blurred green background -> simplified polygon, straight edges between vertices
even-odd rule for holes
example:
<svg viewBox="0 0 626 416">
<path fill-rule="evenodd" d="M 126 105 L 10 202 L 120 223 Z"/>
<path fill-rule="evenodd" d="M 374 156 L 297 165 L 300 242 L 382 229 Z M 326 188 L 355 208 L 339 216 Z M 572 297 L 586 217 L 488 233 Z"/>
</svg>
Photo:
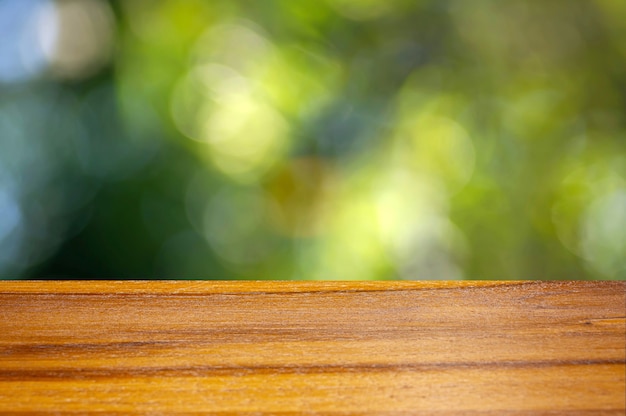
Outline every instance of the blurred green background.
<svg viewBox="0 0 626 416">
<path fill-rule="evenodd" d="M 626 1 L 620 0 L 495 1 L 437 0 L 129 0 L 108 2 L 93 0 L 0 0 L 0 274 L 3 278 L 384 279 L 626 279 Z"/>
</svg>

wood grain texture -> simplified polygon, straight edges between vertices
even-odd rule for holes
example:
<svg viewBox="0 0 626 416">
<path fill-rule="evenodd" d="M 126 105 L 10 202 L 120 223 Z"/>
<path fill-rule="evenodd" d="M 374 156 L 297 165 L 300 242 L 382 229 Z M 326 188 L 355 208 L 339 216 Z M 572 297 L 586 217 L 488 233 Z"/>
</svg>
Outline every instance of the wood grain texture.
<svg viewBox="0 0 626 416">
<path fill-rule="evenodd" d="M 1 282 L 0 287 L 0 414 L 286 414 L 317 413 L 321 414 L 624 415 L 626 411 L 626 282 L 169 282 Z"/>
</svg>

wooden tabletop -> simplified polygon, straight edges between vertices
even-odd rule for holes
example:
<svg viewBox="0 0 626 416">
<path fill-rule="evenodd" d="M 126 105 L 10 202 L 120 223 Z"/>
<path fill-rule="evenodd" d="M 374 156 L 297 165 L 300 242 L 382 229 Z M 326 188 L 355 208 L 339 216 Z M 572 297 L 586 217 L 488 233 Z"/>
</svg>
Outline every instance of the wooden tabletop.
<svg viewBox="0 0 626 416">
<path fill-rule="evenodd" d="M 169 282 L 17 282 L 0 282 L 0 414 L 235 414 L 317 414 L 624 415 L 626 411 L 626 282 Z"/>
</svg>

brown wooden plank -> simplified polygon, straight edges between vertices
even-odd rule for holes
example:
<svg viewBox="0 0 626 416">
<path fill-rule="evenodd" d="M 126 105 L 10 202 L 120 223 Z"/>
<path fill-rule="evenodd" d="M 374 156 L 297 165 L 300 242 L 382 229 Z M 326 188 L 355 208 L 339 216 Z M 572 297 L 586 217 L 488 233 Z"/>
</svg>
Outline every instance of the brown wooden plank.
<svg viewBox="0 0 626 416">
<path fill-rule="evenodd" d="M 626 282 L 105 282 L 1 282 L 0 287 L 0 414 L 65 414 L 78 413 L 185 414 L 218 413 L 425 414 L 516 415 L 520 414 L 623 415 L 626 411 Z"/>
</svg>

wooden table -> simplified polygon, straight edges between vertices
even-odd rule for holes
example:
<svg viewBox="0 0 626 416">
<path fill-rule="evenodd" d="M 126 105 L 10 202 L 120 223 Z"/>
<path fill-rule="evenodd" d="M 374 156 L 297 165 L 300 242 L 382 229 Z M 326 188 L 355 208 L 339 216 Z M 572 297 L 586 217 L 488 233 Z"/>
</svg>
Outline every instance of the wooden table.
<svg viewBox="0 0 626 416">
<path fill-rule="evenodd" d="M 164 414 L 341 414 L 528 415 L 625 415 L 626 282 L 214 282 L 0 282 L 0 414 Z"/>
</svg>

